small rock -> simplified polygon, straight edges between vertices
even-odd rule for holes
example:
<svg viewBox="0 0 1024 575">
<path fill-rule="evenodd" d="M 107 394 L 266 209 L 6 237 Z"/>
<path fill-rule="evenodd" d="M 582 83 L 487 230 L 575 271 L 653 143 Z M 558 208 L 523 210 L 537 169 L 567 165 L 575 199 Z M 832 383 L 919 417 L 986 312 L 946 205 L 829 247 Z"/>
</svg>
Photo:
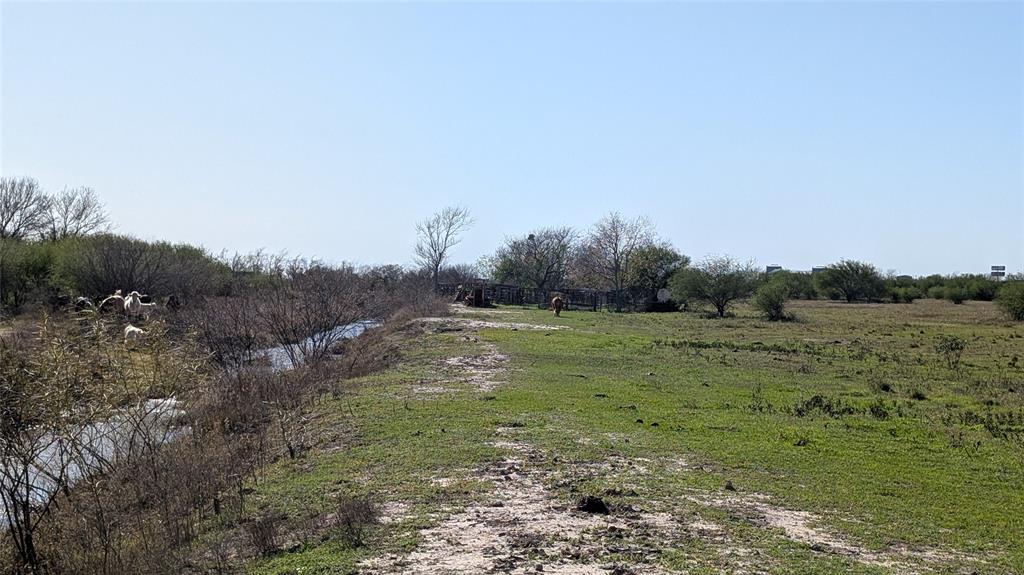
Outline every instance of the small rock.
<svg viewBox="0 0 1024 575">
<path fill-rule="evenodd" d="M 658 422 L 654 422 L 650 424 L 653 427 L 658 427 L 659 425 L 659 423 Z"/>
<path fill-rule="evenodd" d="M 609 509 L 605 503 L 601 498 L 593 496 L 585 496 L 578 504 L 577 509 L 586 513 L 605 514 L 605 515 L 609 514 Z"/>
<path fill-rule="evenodd" d="M 544 570 L 544 568 L 542 564 L 537 564 L 535 568 L 535 571 L 539 572 L 543 572 Z"/>
<path fill-rule="evenodd" d="M 737 491 L 731 480 L 727 480 L 725 484 L 725 490 L 734 492 Z"/>
<path fill-rule="evenodd" d="M 649 372 L 645 375 L 650 376 L 654 376 L 657 375 L 653 372 Z"/>
<path fill-rule="evenodd" d="M 644 420 L 638 418 L 636 421 L 637 424 L 643 424 L 644 422 Z"/>
</svg>

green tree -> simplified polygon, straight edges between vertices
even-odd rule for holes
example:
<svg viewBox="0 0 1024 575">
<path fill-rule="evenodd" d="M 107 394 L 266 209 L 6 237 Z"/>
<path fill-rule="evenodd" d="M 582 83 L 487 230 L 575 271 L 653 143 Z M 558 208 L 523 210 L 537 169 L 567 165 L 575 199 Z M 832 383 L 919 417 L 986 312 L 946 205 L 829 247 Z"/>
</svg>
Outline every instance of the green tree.
<svg viewBox="0 0 1024 575">
<path fill-rule="evenodd" d="M 780 270 L 769 275 L 769 281 L 775 283 L 779 283 L 785 286 L 787 299 L 817 299 L 818 293 L 815 287 L 811 274 L 806 272 L 797 272 L 785 270 Z"/>
<path fill-rule="evenodd" d="M 1014 320 L 1019 321 L 1024 321 L 1024 281 L 1014 281 L 1003 284 L 999 290 L 995 300 L 998 307 Z"/>
<path fill-rule="evenodd" d="M 745 299 L 753 293 L 758 284 L 759 274 L 750 263 L 741 263 L 728 256 L 713 256 L 705 259 L 695 266 L 682 269 L 671 277 L 669 288 L 675 301 L 703 301 L 712 305 L 719 317 L 724 317 L 728 309 L 735 301 Z"/>
<path fill-rule="evenodd" d="M 655 291 L 667 287 L 670 278 L 679 270 L 689 265 L 690 258 L 678 252 L 669 243 L 661 243 L 648 245 L 637 249 L 633 254 L 630 265 L 626 275 L 625 286 L 632 288 L 640 288 Z"/>
<path fill-rule="evenodd" d="M 504 243 L 490 260 L 492 278 L 501 283 L 507 283 L 539 289 L 551 289 L 560 287 L 566 279 L 569 259 L 576 234 L 571 227 L 538 229 L 525 236 L 506 239 Z"/>
<path fill-rule="evenodd" d="M 823 271 L 817 274 L 815 279 L 817 286 L 821 291 L 837 294 L 848 302 L 877 299 L 883 296 L 885 292 L 885 283 L 879 271 L 872 264 L 850 260 L 844 260 L 829 266 Z"/>
</svg>

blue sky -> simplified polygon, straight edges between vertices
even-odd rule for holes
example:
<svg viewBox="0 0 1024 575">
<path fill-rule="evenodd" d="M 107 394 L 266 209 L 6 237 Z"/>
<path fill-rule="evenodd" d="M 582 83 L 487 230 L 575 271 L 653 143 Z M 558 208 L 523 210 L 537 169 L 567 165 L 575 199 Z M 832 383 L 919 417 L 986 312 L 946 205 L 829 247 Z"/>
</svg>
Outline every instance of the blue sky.
<svg viewBox="0 0 1024 575">
<path fill-rule="evenodd" d="M 468 205 L 478 221 L 453 256 L 469 262 L 493 250 L 503 237 L 547 225 L 586 227 L 609 210 L 650 215 L 661 235 L 693 258 L 718 252 L 801 270 L 849 257 L 907 274 L 984 272 L 995 263 L 1022 270 L 1024 258 L 1024 3 L 182 3 L 1 3 L 2 93 L 0 97 L 0 173 L 34 176 L 48 189 L 85 184 L 98 190 L 122 232 L 243 252 L 258 248 L 360 263 L 410 262 L 415 222 L 446 205 Z"/>
</svg>

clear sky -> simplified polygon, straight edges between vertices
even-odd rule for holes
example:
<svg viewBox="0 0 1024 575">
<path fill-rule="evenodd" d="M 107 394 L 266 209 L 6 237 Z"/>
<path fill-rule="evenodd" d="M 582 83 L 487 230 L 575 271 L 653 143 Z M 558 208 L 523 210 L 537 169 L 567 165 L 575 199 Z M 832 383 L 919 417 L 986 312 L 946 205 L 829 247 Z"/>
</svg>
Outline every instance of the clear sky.
<svg viewBox="0 0 1024 575">
<path fill-rule="evenodd" d="M 337 261 L 410 263 L 415 222 L 446 205 L 468 205 L 478 222 L 453 255 L 460 261 L 474 261 L 508 236 L 546 225 L 588 226 L 607 211 L 650 215 L 661 235 L 694 259 L 718 252 L 801 270 L 849 257 L 908 274 L 985 272 L 995 263 L 1022 270 L 1024 258 L 1024 3 L 773 3 L 2 3 L 0 173 L 35 176 L 48 190 L 87 184 L 98 191 L 121 231 L 146 238 L 199 243 L 216 252 L 263 248 Z"/>
</svg>

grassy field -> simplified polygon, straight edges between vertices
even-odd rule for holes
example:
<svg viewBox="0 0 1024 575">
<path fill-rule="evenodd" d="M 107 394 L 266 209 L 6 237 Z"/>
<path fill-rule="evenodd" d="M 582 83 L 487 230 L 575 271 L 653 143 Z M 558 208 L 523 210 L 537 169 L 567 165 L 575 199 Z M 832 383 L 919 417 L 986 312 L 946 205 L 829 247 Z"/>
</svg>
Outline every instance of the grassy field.
<svg viewBox="0 0 1024 575">
<path fill-rule="evenodd" d="M 559 319 L 542 310 L 511 308 L 465 312 L 444 320 L 415 322 L 400 333 L 402 360 L 391 370 L 351 382 L 347 394 L 317 404 L 310 429 L 317 434 L 316 448 L 301 459 L 276 463 L 250 496 L 260 510 L 286 513 L 289 551 L 249 561 L 252 573 L 641 573 L 1024 573 L 1024 359 L 1024 326 L 1004 321 L 990 303 L 923 301 L 908 305 L 850 305 L 826 302 L 793 302 L 797 322 L 768 323 L 741 307 L 735 317 L 718 320 L 695 314 L 628 314 L 568 312 Z M 378 502 L 383 518 L 355 543 L 312 525 L 353 495 Z M 598 497 L 611 509 L 607 516 L 584 513 L 574 508 L 587 495 Z M 965 345 L 960 358 L 937 349 L 942 336 L 957 336 Z"/>
</svg>

